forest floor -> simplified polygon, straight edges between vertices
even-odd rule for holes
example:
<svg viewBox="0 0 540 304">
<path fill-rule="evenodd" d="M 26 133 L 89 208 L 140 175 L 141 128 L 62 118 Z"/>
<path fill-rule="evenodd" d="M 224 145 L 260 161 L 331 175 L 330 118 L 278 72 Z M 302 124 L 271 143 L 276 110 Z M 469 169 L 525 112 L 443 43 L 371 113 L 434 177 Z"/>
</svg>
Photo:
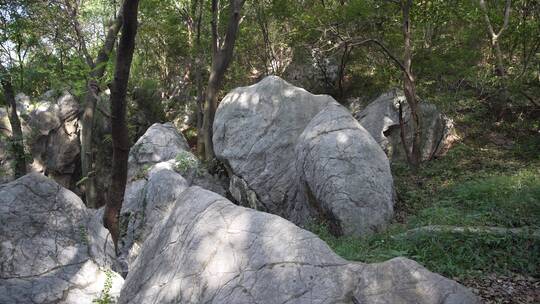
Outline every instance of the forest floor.
<svg viewBox="0 0 540 304">
<path fill-rule="evenodd" d="M 540 144 L 539 121 L 524 117 L 531 113 L 514 114 L 507 122 L 490 118 L 486 110 L 471 101 L 456 105 L 451 114 L 462 140 L 450 150 L 446 156 L 426 163 L 415 173 L 404 164 L 395 162 L 392 166 L 398 199 L 395 207 L 396 215 L 394 221 L 386 231 L 363 239 L 347 237 L 337 238 L 330 235 L 324 226 L 314 225 L 312 230 L 319 235 L 339 254 L 347 259 L 365 262 L 380 262 L 398 256 L 405 256 L 415 260 L 431 270 L 461 282 L 483 298 L 486 303 L 540 303 L 540 181 Z M 491 233 L 487 231 L 471 231 L 470 227 L 522 228 L 521 233 Z M 424 232 L 411 229 L 436 225 L 445 225 L 442 230 Z M 457 231 L 447 230 L 447 226 L 467 228 Z"/>
</svg>

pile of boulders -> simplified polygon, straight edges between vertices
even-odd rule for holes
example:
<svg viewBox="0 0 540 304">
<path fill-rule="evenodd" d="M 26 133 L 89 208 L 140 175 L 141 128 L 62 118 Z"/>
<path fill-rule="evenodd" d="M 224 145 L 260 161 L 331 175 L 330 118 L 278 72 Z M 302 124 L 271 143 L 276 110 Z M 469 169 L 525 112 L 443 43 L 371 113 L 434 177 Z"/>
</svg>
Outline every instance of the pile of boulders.
<svg viewBox="0 0 540 304">
<path fill-rule="evenodd" d="M 0 186 L 0 303 L 85 303 L 117 301 L 121 303 L 437 303 L 479 303 L 475 295 L 459 284 L 429 271 L 413 261 L 401 257 L 377 264 L 350 262 L 339 257 L 319 238 L 282 217 L 237 205 L 225 198 L 222 181 L 208 174 L 204 167 L 189 150 L 183 136 L 170 124 L 154 124 L 132 147 L 129 157 L 129 177 L 120 218 L 119 257 L 115 253 L 108 234 L 101 224 L 102 210 L 88 210 L 76 195 L 47 177 L 34 173 Z M 335 224 L 336 232 L 363 234 L 383 226 L 391 215 L 393 190 L 386 157 L 380 147 L 349 113 L 327 96 L 314 96 L 277 78 L 270 78 L 255 86 L 235 90 L 225 99 L 219 110 L 214 130 L 217 150 L 238 182 L 251 192 L 242 192 L 231 186 L 257 207 L 272 206 L 275 213 L 317 216 Z M 256 140 L 241 129 L 246 129 L 261 136 Z M 263 194 L 262 181 L 266 181 L 270 193 Z M 278 208 L 290 208 L 298 211 L 286 213 Z M 229 118 L 230 125 L 219 125 Z M 232 134 L 236 135 L 237 144 L 233 144 Z M 298 117 L 299 124 L 289 121 Z M 295 195 L 290 199 L 284 193 Z M 294 142 L 293 149 L 286 147 Z"/>
</svg>

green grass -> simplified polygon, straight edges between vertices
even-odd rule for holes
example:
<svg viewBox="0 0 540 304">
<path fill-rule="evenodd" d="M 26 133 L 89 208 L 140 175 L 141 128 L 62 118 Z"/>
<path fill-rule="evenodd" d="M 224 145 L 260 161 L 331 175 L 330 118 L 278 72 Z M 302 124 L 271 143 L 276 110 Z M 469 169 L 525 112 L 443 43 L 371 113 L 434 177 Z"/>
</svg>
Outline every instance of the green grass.
<svg viewBox="0 0 540 304">
<path fill-rule="evenodd" d="M 450 277 L 460 277 L 481 276 L 487 273 L 506 273 L 511 272 L 540 277 L 540 241 L 526 236 L 500 236 L 463 233 L 425 233 L 406 238 L 391 238 L 410 229 L 430 225 L 520 227 L 540 228 L 540 150 L 532 151 L 531 142 L 521 142 L 519 138 L 511 149 L 500 148 L 478 138 L 473 137 L 457 145 L 443 158 L 429 162 L 414 173 L 404 164 L 396 163 L 392 165 L 398 200 L 395 210 L 398 216 L 386 231 L 363 239 L 349 237 L 335 238 L 323 225 L 315 225 L 311 228 L 340 255 L 351 260 L 366 262 L 380 262 L 398 256 L 411 257 L 431 270 Z"/>
</svg>

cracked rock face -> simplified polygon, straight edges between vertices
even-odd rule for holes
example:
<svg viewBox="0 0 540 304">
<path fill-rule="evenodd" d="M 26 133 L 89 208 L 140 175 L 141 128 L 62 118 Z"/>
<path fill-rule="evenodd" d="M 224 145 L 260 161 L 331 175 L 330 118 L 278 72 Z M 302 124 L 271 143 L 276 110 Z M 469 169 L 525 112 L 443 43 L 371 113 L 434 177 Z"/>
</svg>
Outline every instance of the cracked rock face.
<svg viewBox="0 0 540 304">
<path fill-rule="evenodd" d="M 130 150 L 128 164 L 128 180 L 132 179 L 137 174 L 146 167 L 147 169 L 152 165 L 157 163 L 174 159 L 180 151 L 190 151 L 189 146 L 184 138 L 171 123 L 167 123 L 163 124 L 155 123 L 141 136 Z"/>
<path fill-rule="evenodd" d="M 351 115 L 332 98 L 326 95 L 314 95 L 275 76 L 269 76 L 253 86 L 238 88 L 229 93 L 218 106 L 213 128 L 213 141 L 216 154 L 229 168 L 232 174 L 230 191 L 241 204 L 280 215 L 302 226 L 315 217 L 328 222 L 335 234 L 349 234 L 362 235 L 382 228 L 392 213 L 393 199 L 393 184 L 388 162 L 384 153 L 371 137 L 354 119 Z"/>
<path fill-rule="evenodd" d="M 167 218 L 176 200 L 182 192 L 191 185 L 197 185 L 225 196 L 225 191 L 217 177 L 208 174 L 197 159 L 191 152 L 183 136 L 170 124 L 155 124 L 144 134 L 130 150 L 129 170 L 131 174 L 127 184 L 120 216 L 121 235 L 119 241 L 119 263 L 120 271 L 124 276 L 130 271 L 131 265 L 138 255 L 141 248 L 153 228 L 157 226 L 163 218 Z M 178 166 L 177 156 L 183 160 L 184 166 Z M 155 164 L 154 160 L 167 160 Z"/>
<path fill-rule="evenodd" d="M 326 244 L 313 234 L 300 228 L 280 217 L 235 205 L 221 196 L 198 187 L 190 187 L 178 197 L 170 214 L 150 235 L 126 280 L 119 299 L 119 303 L 247 303 L 386 303 L 390 304 L 409 303 L 477 303 L 476 298 L 465 288 L 457 283 L 430 272 L 411 260 L 399 258 L 378 264 L 366 264 L 349 262 L 337 256 Z"/>
<path fill-rule="evenodd" d="M 404 151 L 401 139 L 401 132 L 399 122 L 399 105 L 401 102 L 403 109 L 403 117 L 407 143 L 411 143 L 413 134 L 410 110 L 407 104 L 406 99 L 402 91 L 398 90 L 393 90 L 380 96 L 363 110 L 355 114 L 355 116 L 363 127 L 370 132 L 373 137 L 379 144 L 391 160 L 406 160 L 406 155 Z M 435 105 L 424 102 L 419 104 L 419 111 L 421 119 L 421 148 L 423 161 L 428 161 L 436 157 L 442 156 L 449 150 L 453 143 L 459 139 L 454 127 L 452 120 L 441 113 Z"/>
<path fill-rule="evenodd" d="M 313 118 L 300 136 L 296 149 L 297 160 L 296 165 L 296 171 L 302 181 L 301 185 L 301 193 L 306 194 L 306 200 L 328 218 L 332 219 L 329 223 L 329 227 L 336 235 L 366 235 L 383 227 L 391 219 L 393 212 L 393 182 L 387 159 L 375 141 L 365 129 L 361 127 L 345 108 L 333 102 Z"/>
<path fill-rule="evenodd" d="M 183 191 L 189 187 L 188 182 L 179 174 L 175 172 L 171 163 L 163 162 L 154 166 L 145 177 L 131 182 L 127 186 L 121 213 L 121 236 L 119 242 L 119 259 L 122 275 L 128 274 L 132 263 L 138 255 L 141 247 L 153 228 L 158 225 L 161 220 L 169 215 L 174 203 Z"/>
<path fill-rule="evenodd" d="M 107 241 L 107 233 L 100 223 L 96 223 L 94 211 L 88 210 L 77 196 L 53 181 L 41 175 L 34 173 L 0 186 L 0 251 L 0 303 L 90 303 L 101 296 L 107 281 L 111 284 L 110 296 L 117 296 L 124 280 L 117 274 L 108 269 L 112 261 L 112 243 Z"/>
<path fill-rule="evenodd" d="M 78 119 L 79 105 L 75 98 L 68 92 L 64 92 L 56 102 L 52 97 L 47 100 L 31 103 L 30 98 L 22 94 L 17 94 L 17 109 L 20 116 L 26 149 L 32 156 L 33 160 L 29 169 L 33 172 L 42 172 L 67 188 L 74 189 L 78 178 L 77 166 L 80 156 L 79 127 Z M 11 136 L 11 127 L 7 128 L 7 112 L 0 111 L 0 130 L 6 138 Z M 0 166 L 4 168 L 11 162 L 12 156 L 8 154 L 4 147 L 0 146 Z M 8 173 L 0 179 L 0 183 L 14 180 L 14 173 L 7 169 Z"/>
</svg>

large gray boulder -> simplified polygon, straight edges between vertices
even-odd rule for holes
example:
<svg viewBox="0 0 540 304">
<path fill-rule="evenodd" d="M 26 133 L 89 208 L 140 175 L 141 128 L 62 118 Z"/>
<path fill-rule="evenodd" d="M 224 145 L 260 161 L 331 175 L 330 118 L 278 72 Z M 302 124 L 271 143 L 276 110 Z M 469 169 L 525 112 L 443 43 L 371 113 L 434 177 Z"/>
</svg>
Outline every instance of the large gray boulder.
<svg viewBox="0 0 540 304">
<path fill-rule="evenodd" d="M 316 218 L 330 223 L 335 234 L 353 234 L 361 236 L 384 227 L 385 223 L 392 215 L 393 197 L 393 184 L 388 161 L 384 153 L 367 132 L 356 122 L 352 116 L 331 97 L 326 95 L 314 95 L 275 76 L 268 76 L 256 85 L 234 89 L 221 102 L 215 117 L 213 142 L 217 157 L 225 163 L 231 176 L 230 192 L 240 204 L 283 216 L 301 226 Z"/>
<path fill-rule="evenodd" d="M 113 297 L 118 296 L 123 282 L 123 278 L 110 270 L 113 257 L 113 248 L 106 230 L 96 220 L 95 212 L 85 208 L 84 204 L 76 195 L 50 179 L 39 174 L 34 173 L 0 186 L 0 303 L 89 303 L 107 294 Z M 106 285 L 110 285 L 108 292 Z"/>
<path fill-rule="evenodd" d="M 305 200 L 309 202 L 309 206 L 313 206 L 324 215 L 331 230 L 335 235 L 365 235 L 384 227 L 385 223 L 389 222 L 393 214 L 393 182 L 387 159 L 369 133 L 359 125 L 346 109 L 336 103 L 331 103 L 313 118 L 300 136 L 296 149 L 296 172 L 302 182 L 300 186 L 300 193 L 306 195 Z"/>
<path fill-rule="evenodd" d="M 403 114 L 403 118 L 406 134 L 406 140 L 409 146 L 412 141 L 412 126 L 410 110 L 405 97 L 402 91 L 395 89 L 380 96 L 361 111 L 357 112 L 355 116 L 364 128 L 370 132 L 370 133 L 383 149 L 391 160 L 405 160 L 406 156 L 401 139 L 401 132 L 399 120 L 399 104 L 402 103 Z M 445 154 L 455 141 L 459 139 L 455 130 L 452 120 L 441 113 L 434 104 L 422 102 L 419 105 L 419 112 L 421 119 L 421 144 L 422 160 L 427 161 Z M 412 149 L 411 145 L 407 149 Z"/>
<path fill-rule="evenodd" d="M 296 226 L 281 217 L 238 206 L 218 195 L 198 187 L 190 187 L 178 197 L 168 218 L 153 230 L 127 278 L 118 303 L 233 303 L 238 304 L 265 303 L 386 303 L 390 304 L 411 303 L 448 303 L 457 304 L 478 303 L 476 298 L 465 287 L 429 271 L 411 260 L 399 258 L 378 264 L 365 264 L 346 261 L 333 253 L 329 247 L 315 235 Z"/>
</svg>

